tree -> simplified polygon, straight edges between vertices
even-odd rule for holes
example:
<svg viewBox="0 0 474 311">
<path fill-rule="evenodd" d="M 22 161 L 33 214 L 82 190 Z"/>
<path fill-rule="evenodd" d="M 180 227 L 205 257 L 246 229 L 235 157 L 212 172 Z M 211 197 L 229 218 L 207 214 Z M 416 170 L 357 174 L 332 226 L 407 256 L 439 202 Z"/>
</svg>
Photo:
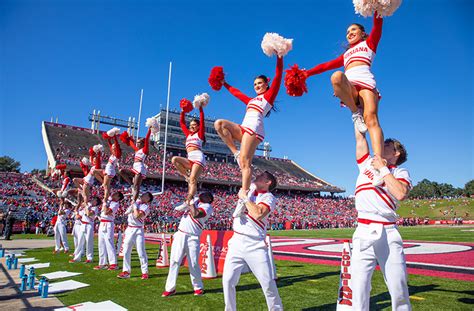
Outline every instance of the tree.
<svg viewBox="0 0 474 311">
<path fill-rule="evenodd" d="M 42 169 L 34 169 L 29 172 L 33 175 L 37 175 L 38 174 L 44 176 L 46 175 L 46 170 Z"/>
<path fill-rule="evenodd" d="M 435 198 L 450 197 L 454 197 L 459 196 L 463 194 L 463 189 L 457 188 L 450 184 L 444 183 L 439 184 L 439 183 L 427 180 L 428 179 L 424 179 L 415 186 L 413 188 L 409 195 L 410 198 Z M 474 194 L 474 184 L 472 190 Z"/>
<path fill-rule="evenodd" d="M 470 196 L 474 195 L 474 180 L 471 180 L 465 184 L 464 191 L 465 195 Z"/>
<path fill-rule="evenodd" d="M 12 158 L 8 156 L 4 156 L 0 157 L 0 172 L 20 172 L 20 162 L 16 161 Z"/>
</svg>

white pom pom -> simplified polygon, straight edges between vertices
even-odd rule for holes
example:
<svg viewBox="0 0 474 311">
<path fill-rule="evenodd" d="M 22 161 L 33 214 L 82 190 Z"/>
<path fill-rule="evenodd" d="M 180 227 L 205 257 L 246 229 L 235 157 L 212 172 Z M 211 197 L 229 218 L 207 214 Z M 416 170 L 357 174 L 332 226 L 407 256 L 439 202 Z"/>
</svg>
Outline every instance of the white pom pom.
<svg viewBox="0 0 474 311">
<path fill-rule="evenodd" d="M 110 137 L 114 137 L 120 133 L 120 129 L 116 127 L 113 128 L 108 131 L 107 130 L 107 135 Z"/>
<path fill-rule="evenodd" d="M 159 130 L 159 124 L 157 119 L 153 117 L 149 118 L 147 118 L 146 123 L 146 127 L 151 128 L 152 133 L 154 134 L 158 132 Z"/>
<path fill-rule="evenodd" d="M 95 145 L 94 144 L 93 149 L 95 153 L 101 152 L 102 154 L 104 151 L 103 145 L 99 144 Z"/>
<path fill-rule="evenodd" d="M 396 10 L 400 7 L 402 0 L 378 0 L 376 5 L 374 9 L 377 11 L 378 16 L 382 17 L 389 16 L 393 15 Z"/>
<path fill-rule="evenodd" d="M 83 157 L 81 161 L 84 165 L 88 166 L 90 165 L 90 161 L 89 158 L 85 157 Z"/>
<path fill-rule="evenodd" d="M 360 16 L 368 17 L 373 15 L 376 10 L 378 17 L 391 16 L 398 9 L 401 4 L 402 0 L 353 0 L 354 8 L 356 13 L 362 15 Z"/>
<path fill-rule="evenodd" d="M 281 57 L 285 56 L 292 48 L 292 43 L 293 39 L 287 39 L 283 37 L 276 33 L 266 33 L 263 38 L 261 45 L 263 51 L 266 55 L 270 57 L 275 54 Z"/>
<path fill-rule="evenodd" d="M 210 100 L 210 96 L 206 93 L 201 93 L 203 94 L 195 95 L 193 102 L 193 106 L 197 109 L 206 107 Z"/>
</svg>

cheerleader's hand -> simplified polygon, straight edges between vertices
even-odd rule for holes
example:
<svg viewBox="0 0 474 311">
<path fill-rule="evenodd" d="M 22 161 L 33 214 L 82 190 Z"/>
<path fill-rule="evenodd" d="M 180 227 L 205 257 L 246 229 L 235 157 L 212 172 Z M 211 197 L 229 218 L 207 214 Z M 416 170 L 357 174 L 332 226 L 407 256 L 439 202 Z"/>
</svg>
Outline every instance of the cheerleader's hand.
<svg viewBox="0 0 474 311">
<path fill-rule="evenodd" d="M 239 199 L 246 200 L 248 197 L 248 190 L 245 190 L 241 188 L 239 192 L 238 191 L 238 195 Z"/>
<path fill-rule="evenodd" d="M 377 155 L 375 155 L 372 160 L 372 162 L 371 164 L 374 169 L 379 170 L 387 165 L 387 161 L 379 156 Z"/>
</svg>

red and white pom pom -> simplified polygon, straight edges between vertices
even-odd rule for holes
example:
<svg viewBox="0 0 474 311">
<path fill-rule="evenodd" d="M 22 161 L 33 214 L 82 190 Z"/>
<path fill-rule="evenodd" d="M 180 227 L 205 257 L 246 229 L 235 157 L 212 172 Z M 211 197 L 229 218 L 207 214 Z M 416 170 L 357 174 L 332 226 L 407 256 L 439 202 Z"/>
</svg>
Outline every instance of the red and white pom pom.
<svg viewBox="0 0 474 311">
<path fill-rule="evenodd" d="M 152 118 L 147 118 L 146 123 L 146 127 L 151 128 L 152 133 L 154 134 L 158 132 L 159 130 L 159 124 L 157 118 L 151 117 Z"/>
<path fill-rule="evenodd" d="M 202 94 L 195 95 L 193 102 L 194 108 L 198 109 L 202 107 L 202 108 L 206 107 L 210 100 L 210 96 L 206 93 L 202 93 Z"/>
<path fill-rule="evenodd" d="M 302 96 L 303 94 L 308 92 L 306 84 L 307 74 L 304 70 L 300 69 L 296 63 L 289 69 L 285 70 L 286 74 L 284 78 L 284 84 L 286 88 L 288 95 L 293 96 Z"/>
<path fill-rule="evenodd" d="M 90 158 L 84 157 L 83 157 L 81 161 L 84 165 L 89 166 L 91 163 L 89 159 Z"/>
<path fill-rule="evenodd" d="M 367 17 L 372 16 L 376 12 L 379 17 L 391 16 L 396 10 L 400 7 L 402 0 L 353 0 L 354 8 L 356 13 L 362 16 Z"/>
<path fill-rule="evenodd" d="M 107 131 L 107 135 L 112 138 L 116 136 L 117 135 L 119 135 L 120 131 L 120 129 L 116 127 L 113 128 Z"/>
<path fill-rule="evenodd" d="M 225 75 L 223 69 L 224 68 L 220 66 L 216 66 L 211 69 L 210 77 L 209 75 L 208 81 L 212 89 L 218 91 L 221 89 L 224 83 Z"/>
<path fill-rule="evenodd" d="M 128 145 L 131 139 L 129 136 L 128 132 L 126 131 L 124 131 L 121 135 L 120 133 L 119 139 L 124 143 Z"/>
<path fill-rule="evenodd" d="M 94 153 L 96 153 L 96 154 L 100 152 L 102 153 L 104 152 L 104 148 L 102 144 L 96 144 L 98 145 L 94 145 L 93 148 Z"/>
<path fill-rule="evenodd" d="M 261 45 L 263 51 L 266 55 L 270 57 L 276 54 L 280 57 L 286 56 L 287 53 L 292 49 L 292 45 L 293 39 L 287 39 L 283 37 L 276 33 L 266 33 L 263 38 Z"/>
<path fill-rule="evenodd" d="M 180 106 L 183 112 L 188 113 L 192 111 L 193 109 L 193 104 L 188 99 L 183 98 L 180 102 Z"/>
</svg>

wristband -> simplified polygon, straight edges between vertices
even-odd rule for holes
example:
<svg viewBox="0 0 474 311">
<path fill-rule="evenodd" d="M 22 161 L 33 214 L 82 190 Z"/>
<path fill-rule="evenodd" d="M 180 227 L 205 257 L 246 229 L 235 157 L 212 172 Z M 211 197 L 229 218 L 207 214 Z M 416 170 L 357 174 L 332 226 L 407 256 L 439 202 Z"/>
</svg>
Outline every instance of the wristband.
<svg viewBox="0 0 474 311">
<path fill-rule="evenodd" d="M 383 178 L 388 175 L 391 174 L 390 170 L 385 166 L 379 169 L 380 177 Z"/>
</svg>

